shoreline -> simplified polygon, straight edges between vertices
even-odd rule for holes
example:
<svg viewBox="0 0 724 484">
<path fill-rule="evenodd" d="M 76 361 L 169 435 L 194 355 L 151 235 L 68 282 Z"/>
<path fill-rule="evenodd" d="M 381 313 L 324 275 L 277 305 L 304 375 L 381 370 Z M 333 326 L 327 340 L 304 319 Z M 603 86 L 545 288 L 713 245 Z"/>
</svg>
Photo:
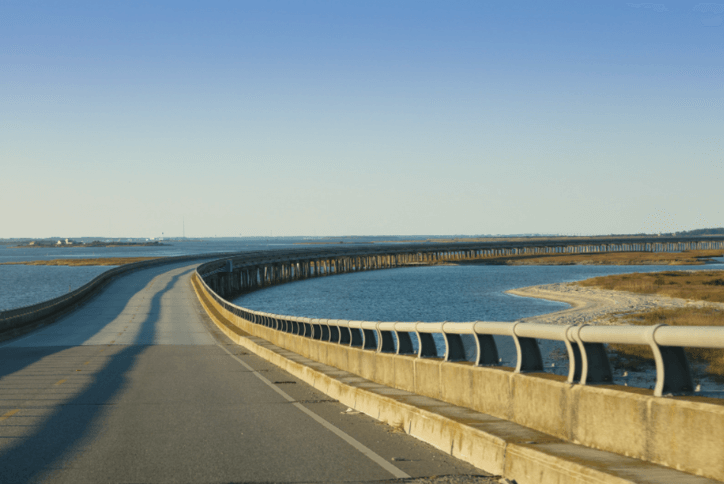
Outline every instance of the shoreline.
<svg viewBox="0 0 724 484">
<path fill-rule="evenodd" d="M 32 261 L 22 261 L 0 262 L 0 265 L 21 265 L 44 266 L 117 266 L 131 263 L 140 262 L 148 260 L 158 259 L 161 257 L 110 257 L 106 258 L 89 258 L 67 259 L 38 260 Z"/>
<path fill-rule="evenodd" d="M 660 309 L 693 308 L 714 307 L 724 309 L 724 303 L 715 303 L 703 301 L 695 301 L 658 295 L 649 295 L 579 286 L 576 282 L 570 283 L 556 283 L 512 289 L 504 292 L 508 294 L 523 297 L 529 297 L 570 304 L 570 308 L 546 314 L 519 319 L 523 322 L 532 322 L 546 324 L 592 324 L 615 325 L 626 324 L 625 316 Z"/>
<path fill-rule="evenodd" d="M 610 265 L 614 266 L 625 265 L 635 266 L 658 265 L 678 266 L 685 265 L 702 265 L 722 263 L 714 258 L 724 256 L 721 251 L 687 251 L 675 253 L 662 252 L 658 253 L 640 252 L 621 252 L 590 254 L 542 255 L 513 255 L 466 261 L 454 261 L 460 265 L 475 265 L 479 264 L 490 265 L 533 266 L 584 265 Z"/>
<path fill-rule="evenodd" d="M 7 249 L 55 249 L 94 248 L 103 248 L 136 247 L 162 247 L 171 246 L 171 244 L 155 243 L 112 243 L 104 244 L 106 243 L 98 244 L 91 243 L 87 244 L 78 244 L 68 245 L 64 244 L 60 245 L 55 244 L 49 245 L 24 245 L 8 246 Z"/>
</svg>

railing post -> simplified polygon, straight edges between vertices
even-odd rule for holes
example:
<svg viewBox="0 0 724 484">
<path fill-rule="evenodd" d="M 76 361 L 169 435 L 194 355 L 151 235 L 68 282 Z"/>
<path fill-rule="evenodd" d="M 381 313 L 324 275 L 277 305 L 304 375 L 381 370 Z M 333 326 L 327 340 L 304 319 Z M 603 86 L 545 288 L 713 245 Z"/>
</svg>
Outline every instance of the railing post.
<svg viewBox="0 0 724 484">
<path fill-rule="evenodd" d="M 319 340 L 321 339 L 322 333 L 321 325 L 317 323 L 314 323 L 311 325 L 312 331 L 311 335 L 312 339 Z"/>
<path fill-rule="evenodd" d="M 339 326 L 330 323 L 329 328 L 330 334 L 329 341 L 333 343 L 340 343 L 340 330 Z"/>
<path fill-rule="evenodd" d="M 411 337 L 409 332 L 403 331 L 394 331 L 398 342 L 396 354 L 401 355 L 411 354 L 415 354 L 412 343 Z"/>
<path fill-rule="evenodd" d="M 350 345 L 351 341 L 351 332 L 349 327 L 347 326 L 340 326 L 339 329 L 339 344 L 344 345 Z"/>
<path fill-rule="evenodd" d="M 475 366 L 495 366 L 499 365 L 499 357 L 495 341 L 492 335 L 474 333 L 476 348 L 476 357 Z"/>
<path fill-rule="evenodd" d="M 537 342 L 535 338 L 523 337 L 519 337 L 516 333 L 516 327 L 523 323 L 518 322 L 513 325 L 512 330 L 512 335 L 516 346 L 517 358 L 515 373 L 530 372 L 539 372 L 544 370 L 540 350 Z"/>
<path fill-rule="evenodd" d="M 379 329 L 380 324 L 378 321 L 377 326 L 377 332 L 379 341 L 377 351 L 383 353 L 395 353 L 395 346 L 393 338 L 391 331 L 384 331 Z"/>
<path fill-rule="evenodd" d="M 465 352 L 462 337 L 462 335 L 453 333 L 447 333 L 445 330 L 445 326 L 444 322 L 442 326 L 443 330 L 443 334 L 446 344 L 446 350 L 444 358 L 444 361 L 466 361 Z"/>
<path fill-rule="evenodd" d="M 376 350 L 378 346 L 374 334 L 374 330 L 368 329 L 362 329 L 363 341 L 363 349 L 368 350 Z"/>
<path fill-rule="evenodd" d="M 362 330 L 359 328 L 353 328 L 351 327 L 349 328 L 351 336 L 350 346 L 355 347 L 359 347 L 363 346 L 363 339 Z"/>
<path fill-rule="evenodd" d="M 322 320 L 320 325 L 321 331 L 321 341 L 325 341 L 326 342 L 330 340 L 330 332 L 328 324 L 328 320 Z"/>
<path fill-rule="evenodd" d="M 568 352 L 569 360 L 569 372 L 567 381 L 571 384 L 581 380 L 582 368 L 583 364 L 580 347 L 574 333 L 578 331 L 577 327 L 572 325 L 568 325 L 565 332 L 566 339 L 564 341 Z"/>
<path fill-rule="evenodd" d="M 664 393 L 669 394 L 688 393 L 693 391 L 693 383 L 689 363 L 683 348 L 674 346 L 660 346 L 656 343 L 655 336 L 655 331 L 666 324 L 658 324 L 650 328 L 646 335 L 646 337 L 653 352 L 656 365 L 657 375 L 656 385 L 654 391 L 654 396 L 662 396 Z"/>
<path fill-rule="evenodd" d="M 437 348 L 436 348 L 433 336 L 431 333 L 427 333 L 421 332 L 417 330 L 417 326 L 425 323 L 417 322 L 416 325 L 416 333 L 418 340 L 419 347 L 418 350 L 418 358 L 433 358 L 438 357 Z"/>
<path fill-rule="evenodd" d="M 581 360 L 580 384 L 612 383 L 613 379 L 610 364 L 604 343 L 587 343 L 582 340 L 580 336 L 581 329 L 588 325 L 585 324 L 571 328 L 579 349 L 579 356 Z"/>
</svg>

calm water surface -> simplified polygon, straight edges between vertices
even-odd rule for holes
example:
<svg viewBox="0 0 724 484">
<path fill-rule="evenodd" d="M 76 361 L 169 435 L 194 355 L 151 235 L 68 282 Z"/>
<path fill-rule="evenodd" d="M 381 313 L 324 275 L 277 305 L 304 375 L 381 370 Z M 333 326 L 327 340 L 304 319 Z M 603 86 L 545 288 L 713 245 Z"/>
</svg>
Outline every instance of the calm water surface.
<svg viewBox="0 0 724 484">
<path fill-rule="evenodd" d="M 28 306 L 63 295 L 79 287 L 113 266 L 68 267 L 64 266 L 19 266 L 0 266 L 0 311 L 18 307 Z"/>
<path fill-rule="evenodd" d="M 724 264 L 711 264 L 704 266 L 528 266 L 468 265 L 399 268 L 347 274 L 311 279 L 275 286 L 248 294 L 236 299 L 233 303 L 252 309 L 287 315 L 334 319 L 380 321 L 418 321 L 429 322 L 452 321 L 512 321 L 522 318 L 556 311 L 567 308 L 568 304 L 503 294 L 506 290 L 534 285 L 576 281 L 600 276 L 623 273 L 702 269 L 724 269 Z"/>
<path fill-rule="evenodd" d="M 0 265 L 0 311 L 31 305 L 60 296 L 85 284 L 101 273 L 114 266 L 76 267 L 54 266 Z M 0 244 L 0 262 L 14 262 L 40 260 L 106 257 L 167 257 L 196 254 L 296 247 L 287 238 L 284 244 L 272 240 L 269 244 L 263 241 L 255 242 L 204 242 L 200 241 L 180 242 L 171 242 L 166 246 L 132 247 L 85 248 L 79 247 L 65 248 L 33 249 L 29 248 L 15 249 Z"/>
<path fill-rule="evenodd" d="M 503 294 L 509 289 L 541 284 L 575 281 L 605 275 L 635 272 L 724 269 L 724 258 L 717 264 L 698 266 L 497 266 L 478 265 L 413 267 L 346 274 L 285 284 L 245 295 L 234 302 L 245 307 L 280 314 L 336 319 L 384 321 L 509 321 L 568 308 L 567 304 Z M 111 267 L 6 266 L 0 266 L 0 311 L 30 305 L 59 296 L 84 284 Z M 272 238 L 271 242 L 182 242 L 160 247 L 83 248 L 61 249 L 11 249 L 0 245 L 0 262 L 65 258 L 114 257 L 151 257 L 296 247 L 292 241 L 275 242 Z M 548 371 L 567 373 L 567 362 L 560 357 L 563 347 L 558 343 L 541 341 L 541 348 Z M 650 387 L 654 374 L 650 368 L 625 376 L 621 370 L 615 374 L 617 383 Z M 502 364 L 510 366 L 515 365 L 515 349 L 511 338 L 496 337 Z M 721 396 L 724 392 L 724 386 L 702 375 L 703 369 L 696 368 L 697 380 L 710 396 Z M 472 357 L 472 347 L 468 340 L 468 356 Z M 438 345 L 442 350 L 442 341 L 438 338 Z"/>
<path fill-rule="evenodd" d="M 569 304 L 507 295 L 504 290 L 548 283 L 571 282 L 606 275 L 636 272 L 724 269 L 723 263 L 700 266 L 498 266 L 486 265 L 434 266 L 390 269 L 318 278 L 275 286 L 248 294 L 236 299 L 233 303 L 247 308 L 279 314 L 344 320 L 437 322 L 446 321 L 513 321 L 521 318 L 567 309 Z M 568 367 L 565 346 L 559 342 L 539 340 L 541 351 L 547 371 L 567 375 Z M 643 366 L 639 372 L 614 369 L 614 381 L 618 384 L 648 388 L 655 382 L 654 366 Z M 719 397 L 724 396 L 724 385 L 707 376 L 702 366 L 693 365 L 696 378 L 706 396 Z M 516 352 L 512 338 L 495 336 L 501 364 L 505 366 L 515 366 Z M 466 337 L 466 351 L 468 359 L 474 358 L 474 344 L 471 337 Z M 435 335 L 440 355 L 445 351 L 441 335 Z"/>
</svg>

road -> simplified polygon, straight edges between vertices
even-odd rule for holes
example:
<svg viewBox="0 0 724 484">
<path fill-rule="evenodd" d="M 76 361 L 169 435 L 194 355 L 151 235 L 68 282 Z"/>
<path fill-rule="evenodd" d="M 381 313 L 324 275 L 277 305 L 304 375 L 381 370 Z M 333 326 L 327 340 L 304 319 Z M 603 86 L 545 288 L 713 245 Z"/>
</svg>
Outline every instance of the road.
<svg viewBox="0 0 724 484">
<path fill-rule="evenodd" d="M 274 366 L 235 345 L 217 330 L 197 301 L 188 279 L 196 266 L 187 262 L 134 272 L 112 282 L 98 296 L 54 324 L 0 346 L 0 482 L 96 483 L 101 482 L 354 482 L 385 481 L 408 477 L 459 476 L 427 479 L 418 482 L 487 482 L 481 471 L 362 414 L 354 412 Z"/>
</svg>

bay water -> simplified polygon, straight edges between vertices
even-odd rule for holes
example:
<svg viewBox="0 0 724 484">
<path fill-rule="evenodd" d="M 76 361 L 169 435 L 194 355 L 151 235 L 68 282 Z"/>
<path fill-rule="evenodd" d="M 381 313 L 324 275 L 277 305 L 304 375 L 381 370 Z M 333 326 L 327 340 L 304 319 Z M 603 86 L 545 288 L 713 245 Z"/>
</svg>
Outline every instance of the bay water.
<svg viewBox="0 0 724 484">
<path fill-rule="evenodd" d="M 157 246 L 100 247 L 14 248 L 0 244 L 0 263 L 60 259 L 73 259 L 127 257 L 168 257 L 197 254 L 217 253 L 239 251 L 252 251 L 279 248 L 301 247 L 295 242 L 307 242 L 303 239 L 284 239 L 268 240 L 263 239 L 244 241 L 205 241 L 195 240 L 180 242 L 173 241 Z M 0 265 L 0 311 L 33 305 L 60 296 L 85 284 L 98 275 L 115 266 L 52 266 Z"/>
<path fill-rule="evenodd" d="M 600 276 L 625 273 L 682 270 L 724 270 L 724 260 L 719 259 L 718 263 L 693 266 L 596 266 L 579 265 L 561 266 L 512 266 L 490 265 L 424 266 L 389 269 L 316 278 L 274 286 L 247 294 L 235 299 L 233 303 L 246 308 L 278 314 L 327 319 L 378 321 L 433 322 L 508 321 L 567 309 L 569 304 L 504 294 L 506 290 L 542 284 L 572 282 Z M 614 383 L 645 388 L 652 388 L 656 377 L 654 365 L 644 365 L 635 371 L 614 365 Z M 539 340 L 546 371 L 566 375 L 568 368 L 565 346 L 562 342 Z M 724 397 L 724 383 L 706 374 L 704 365 L 694 363 L 695 382 L 701 386 L 703 395 L 714 397 Z M 502 366 L 515 366 L 517 357 L 514 343 L 511 337 L 495 336 Z M 467 359 L 474 359 L 474 342 L 471 337 L 464 337 Z M 434 335 L 440 356 L 444 353 L 444 342 L 441 335 Z"/>
<path fill-rule="evenodd" d="M 236 299 L 233 303 L 247 308 L 285 315 L 347 320 L 440 322 L 445 321 L 514 321 L 521 318 L 558 311 L 569 307 L 564 303 L 507 295 L 504 290 L 548 283 L 569 282 L 607 275 L 635 272 L 724 269 L 724 260 L 718 259 L 719 263 L 702 266 L 508 266 L 489 265 L 421 266 L 344 274 L 293 282 L 253 292 Z M 202 241 L 172 242 L 165 246 L 43 249 L 31 248 L 16 249 L 0 246 L 0 262 L 38 260 L 62 258 L 125 257 L 155 257 L 300 247 L 294 243 L 306 240 L 266 239 L 247 241 Z M 59 296 L 84 284 L 112 266 L 91 266 L 87 267 L 0 265 L 0 311 L 30 305 Z M 540 342 L 547 370 L 565 374 L 567 367 L 563 345 L 556 342 Z M 655 374 L 649 367 L 639 372 L 617 371 L 615 376 L 618 383 L 649 387 Z M 515 366 L 515 348 L 510 337 L 496 337 L 502 365 Z M 698 371 L 697 382 L 701 382 L 710 397 L 724 395 L 724 386 Z M 469 358 L 473 356 L 472 341 L 466 343 Z M 437 338 L 438 347 L 442 350 L 442 340 Z"/>
</svg>

